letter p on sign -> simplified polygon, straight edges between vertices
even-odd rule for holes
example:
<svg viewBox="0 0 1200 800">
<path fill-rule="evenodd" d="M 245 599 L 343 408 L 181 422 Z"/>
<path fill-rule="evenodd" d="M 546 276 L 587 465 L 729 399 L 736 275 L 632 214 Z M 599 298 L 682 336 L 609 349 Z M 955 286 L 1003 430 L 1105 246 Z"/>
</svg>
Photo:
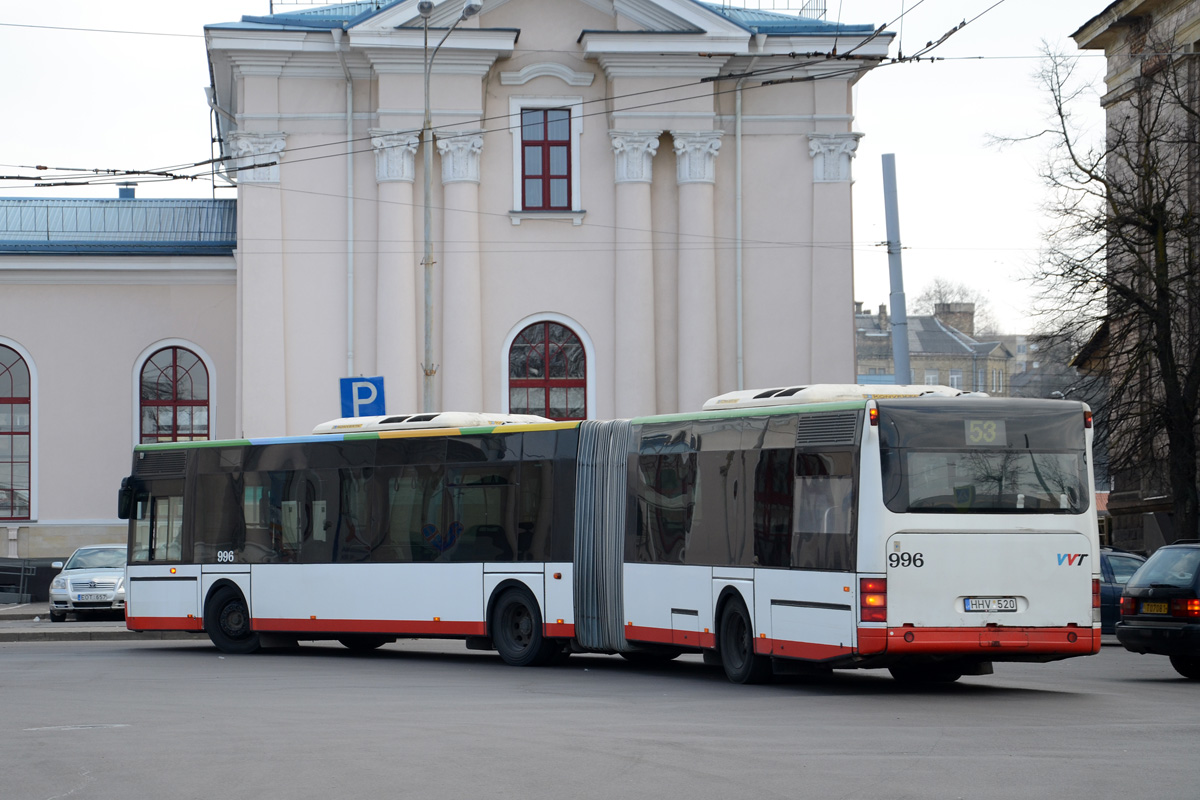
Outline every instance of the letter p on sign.
<svg viewBox="0 0 1200 800">
<path fill-rule="evenodd" d="M 386 414 L 386 408 L 383 376 L 376 377 L 340 378 L 341 417 L 377 416 Z"/>
</svg>

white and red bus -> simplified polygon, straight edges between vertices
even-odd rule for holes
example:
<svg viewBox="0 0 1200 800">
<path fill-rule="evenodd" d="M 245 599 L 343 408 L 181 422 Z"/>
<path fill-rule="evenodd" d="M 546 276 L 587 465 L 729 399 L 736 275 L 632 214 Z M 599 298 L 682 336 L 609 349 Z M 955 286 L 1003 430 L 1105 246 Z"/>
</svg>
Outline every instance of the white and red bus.
<svg viewBox="0 0 1200 800">
<path fill-rule="evenodd" d="M 130 519 L 126 618 L 131 630 L 187 630 L 206 634 L 225 652 L 245 653 L 276 641 L 337 640 L 352 648 L 373 648 L 402 637 L 466 639 L 469 648 L 494 649 L 511 665 L 546 664 L 576 652 L 619 653 L 633 660 L 668 659 L 689 651 L 719 662 L 734 682 L 759 682 L 778 672 L 887 667 L 900 680 L 953 680 L 964 674 L 988 674 L 996 661 L 1049 661 L 1098 652 L 1100 641 L 1098 543 L 1091 460 L 1091 413 L 1077 401 L 986 398 L 942 387 L 823 385 L 731 393 L 711 400 L 697 413 L 611 421 L 558 423 L 535 418 L 453 413 L 333 421 L 305 437 L 138 445 L 120 495 L 121 517 Z"/>
</svg>

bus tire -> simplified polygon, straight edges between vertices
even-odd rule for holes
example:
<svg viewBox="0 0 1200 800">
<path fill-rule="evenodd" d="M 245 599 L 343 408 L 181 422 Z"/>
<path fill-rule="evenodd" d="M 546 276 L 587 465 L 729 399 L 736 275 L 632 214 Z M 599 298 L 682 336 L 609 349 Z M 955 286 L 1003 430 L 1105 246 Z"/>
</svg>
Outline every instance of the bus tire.
<svg viewBox="0 0 1200 800">
<path fill-rule="evenodd" d="M 224 586 L 216 591 L 210 598 L 206 606 L 205 621 L 205 629 L 215 646 L 224 652 L 232 654 L 246 654 L 256 652 L 260 647 L 260 639 L 258 634 L 252 630 L 251 618 L 247 604 L 241 593 L 229 586 Z"/>
<path fill-rule="evenodd" d="M 888 668 L 894 680 L 906 684 L 918 684 L 951 683 L 960 679 L 964 675 L 960 666 L 953 664 L 912 664 L 898 663 Z"/>
<path fill-rule="evenodd" d="M 540 666 L 550 663 L 560 649 L 560 645 L 544 637 L 541 617 L 537 602 L 528 591 L 521 589 L 509 589 L 495 602 L 491 624 L 491 637 L 500 656 L 508 664 L 514 666 Z"/>
<path fill-rule="evenodd" d="M 344 636 L 338 639 L 338 642 L 351 651 L 360 653 L 373 651 L 388 643 L 395 641 L 394 638 L 382 635 L 360 634 Z"/>
<path fill-rule="evenodd" d="M 755 684 L 769 681 L 772 675 L 770 658 L 754 654 L 754 634 L 749 615 L 743 602 L 738 597 L 727 602 L 722 611 L 720 619 L 719 640 L 719 649 L 723 668 L 727 677 L 731 682 L 739 684 Z"/>
</svg>

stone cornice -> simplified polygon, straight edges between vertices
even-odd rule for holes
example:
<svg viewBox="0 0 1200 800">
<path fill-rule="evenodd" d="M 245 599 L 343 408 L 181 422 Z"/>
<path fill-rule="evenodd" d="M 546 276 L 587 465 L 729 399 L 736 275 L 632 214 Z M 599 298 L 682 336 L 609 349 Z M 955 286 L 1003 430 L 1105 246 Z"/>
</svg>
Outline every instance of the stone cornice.
<svg viewBox="0 0 1200 800">
<path fill-rule="evenodd" d="M 685 55 L 658 55 L 639 52 L 635 53 L 606 53 L 595 56 L 609 78 L 634 77 L 676 77 L 697 79 L 716 76 L 720 73 L 727 58 L 719 56 L 699 56 L 694 51 Z"/>
<path fill-rule="evenodd" d="M 502 85 L 523 85 L 539 77 L 556 77 L 571 86 L 590 86 L 594 82 L 595 74 L 590 72 L 578 72 L 556 62 L 542 62 L 528 65 L 516 72 L 500 72 L 500 81 Z"/>
</svg>

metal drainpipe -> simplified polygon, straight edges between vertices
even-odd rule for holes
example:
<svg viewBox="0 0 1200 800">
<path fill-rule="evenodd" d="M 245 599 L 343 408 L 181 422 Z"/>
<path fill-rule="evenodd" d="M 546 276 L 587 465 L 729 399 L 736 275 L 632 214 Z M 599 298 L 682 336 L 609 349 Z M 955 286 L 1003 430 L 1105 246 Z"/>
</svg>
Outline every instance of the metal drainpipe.
<svg viewBox="0 0 1200 800">
<path fill-rule="evenodd" d="M 735 85 L 735 277 L 736 329 L 736 358 L 737 390 L 745 389 L 744 354 L 743 267 L 743 177 L 742 154 L 742 86 L 747 77 L 741 77 Z M 761 51 L 767 35 L 755 33 L 757 47 Z M 751 72 L 759 57 L 755 56 L 746 68 L 746 72 Z"/>
<path fill-rule="evenodd" d="M 346 187 L 347 202 L 346 206 L 347 220 L 346 254 L 347 258 L 347 328 L 346 332 L 347 350 L 347 377 L 353 377 L 355 373 L 355 337 L 354 290 L 355 286 L 354 235 L 354 197 L 353 116 L 353 81 L 341 45 L 344 31 L 340 27 L 331 30 L 336 51 L 345 76 L 346 84 L 346 165 L 347 174 Z"/>
</svg>

